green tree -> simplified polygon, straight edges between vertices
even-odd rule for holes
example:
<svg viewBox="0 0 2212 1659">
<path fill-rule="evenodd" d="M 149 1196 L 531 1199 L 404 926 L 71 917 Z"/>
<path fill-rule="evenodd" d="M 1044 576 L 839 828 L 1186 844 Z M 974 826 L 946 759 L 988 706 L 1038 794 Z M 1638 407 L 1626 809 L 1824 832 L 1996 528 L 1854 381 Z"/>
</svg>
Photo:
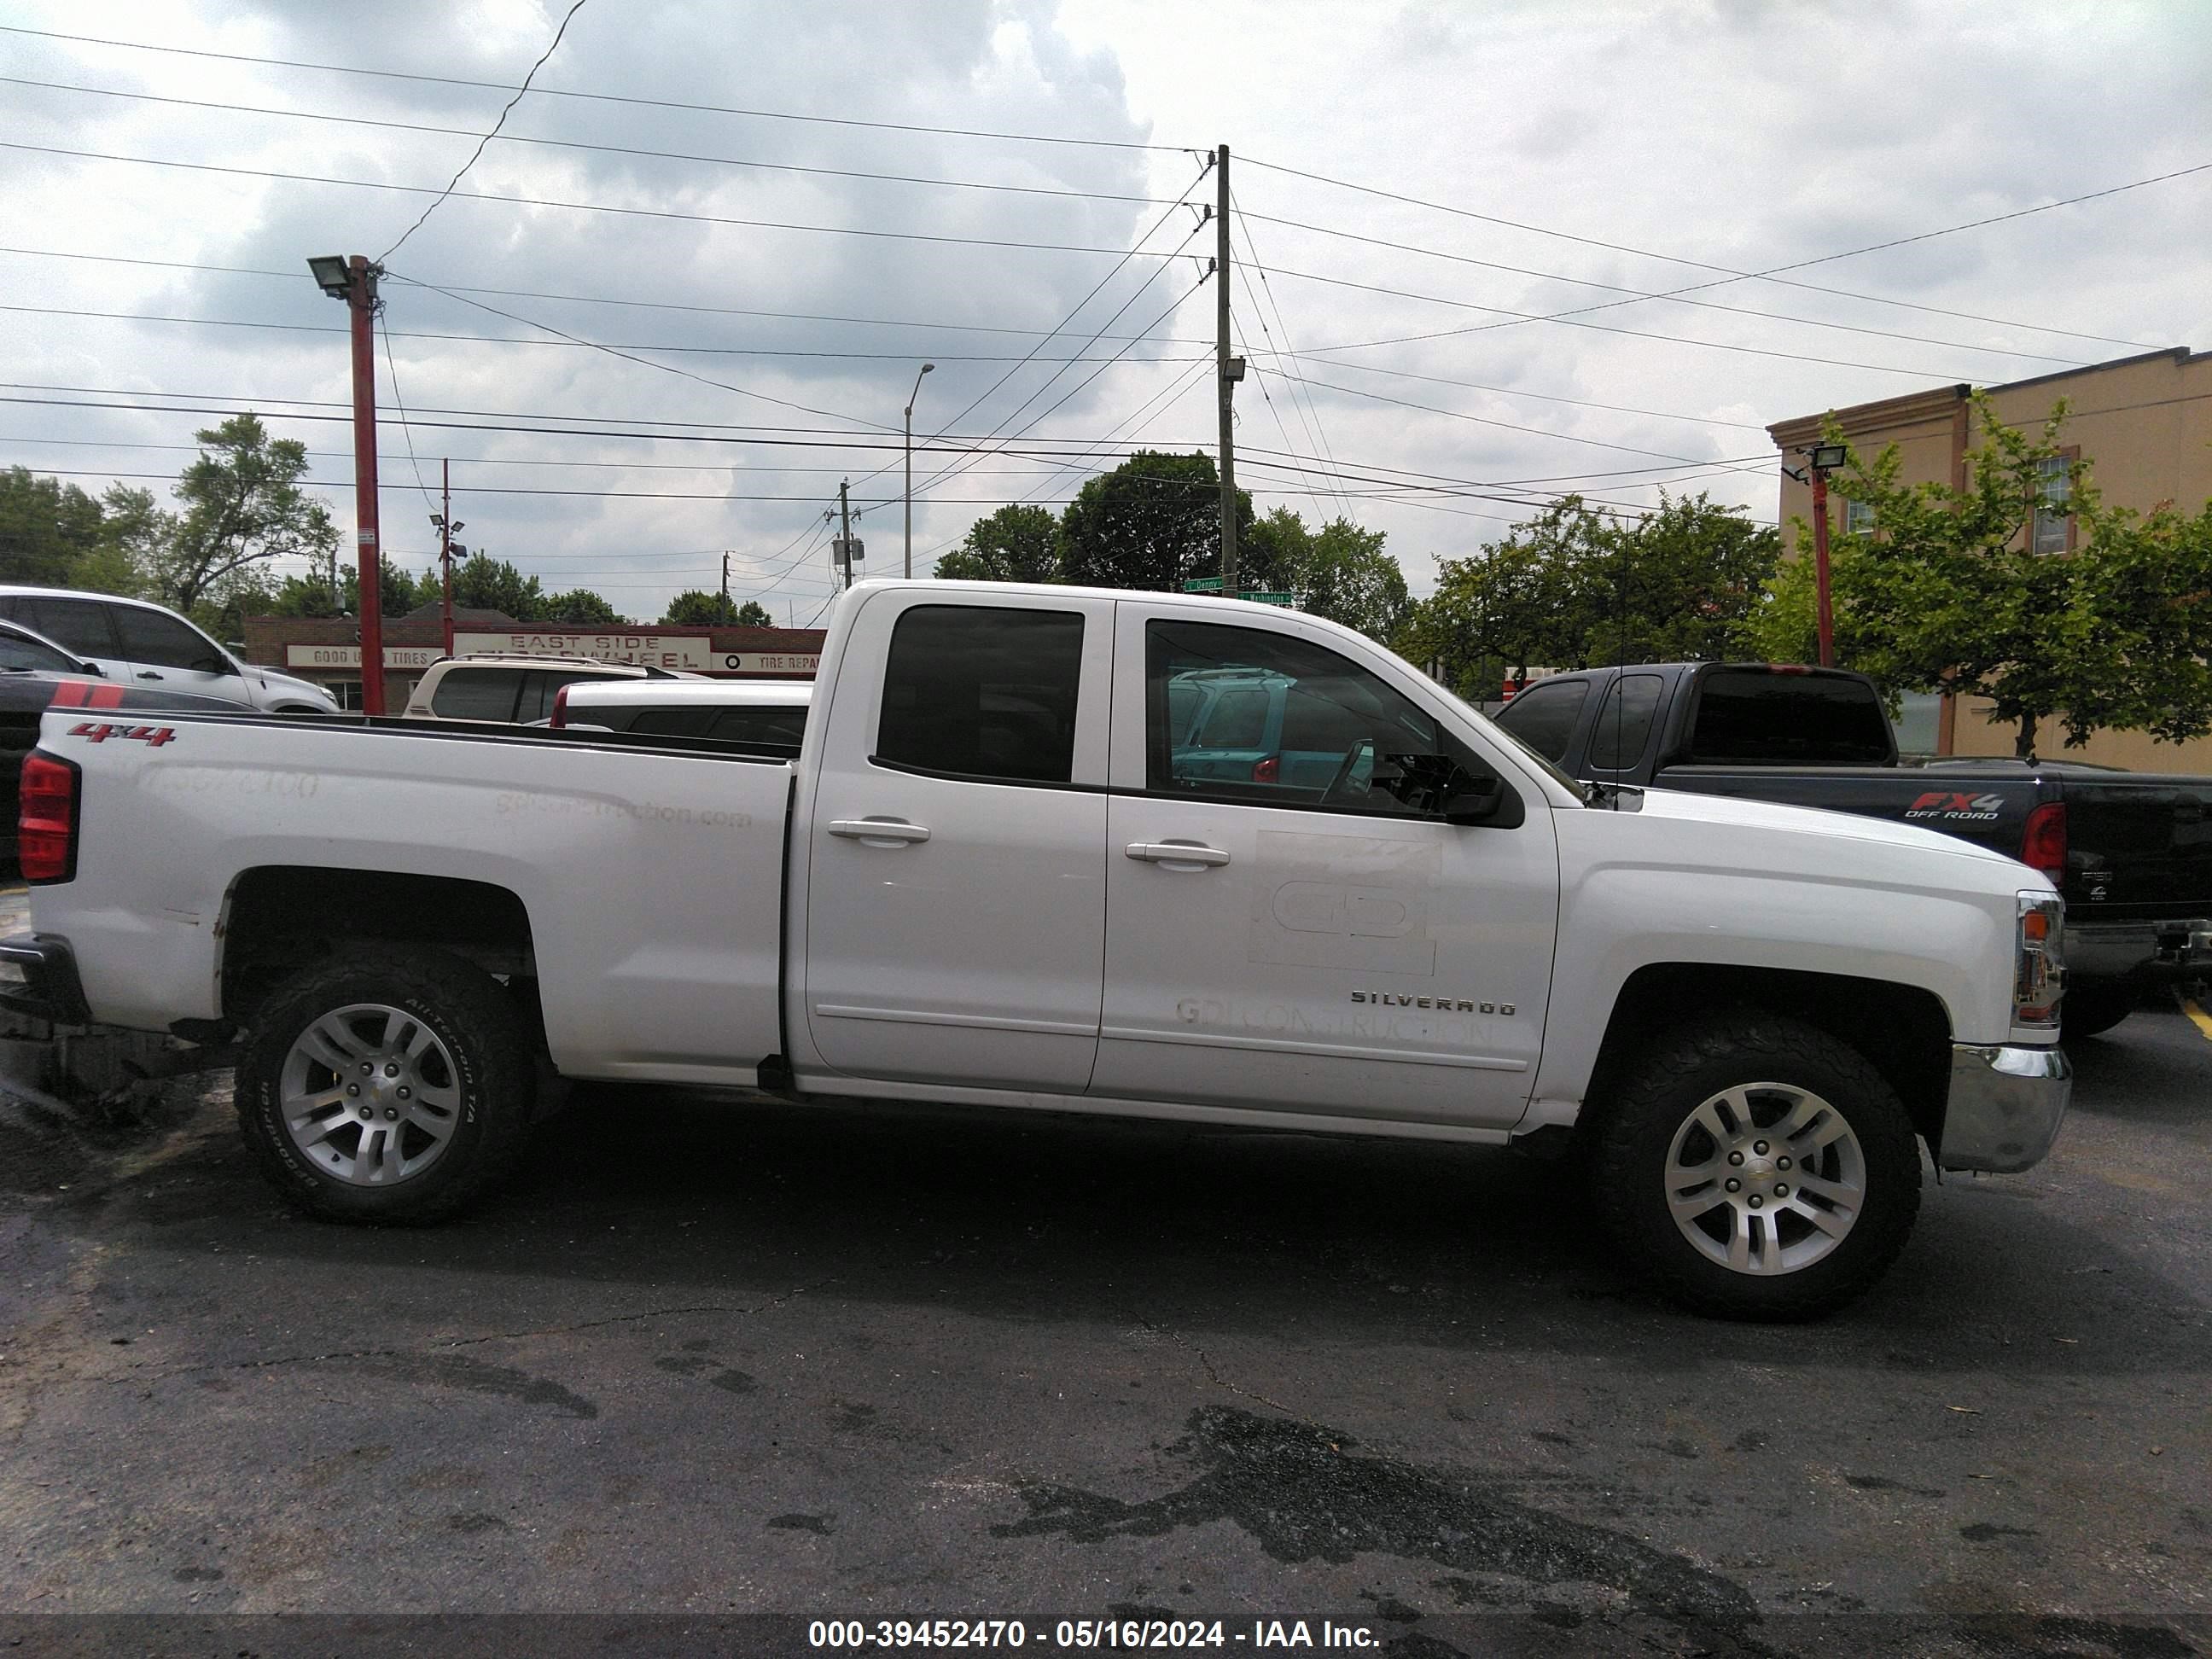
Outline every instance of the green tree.
<svg viewBox="0 0 2212 1659">
<path fill-rule="evenodd" d="M 1437 586 L 1431 597 L 1411 607 L 1396 641 L 1397 648 L 1411 660 L 1431 665 L 1444 681 L 1473 697 L 1492 697 L 1504 674 L 1524 677 L 1531 667 L 1555 668 L 1586 665 L 1589 638 L 1595 619 L 1590 572 L 1601 568 L 1610 550 L 1610 527 L 1577 495 L 1551 504 L 1507 537 L 1463 559 L 1441 561 Z"/>
<path fill-rule="evenodd" d="M 144 597 L 150 591 L 150 564 L 168 532 L 168 516 L 158 508 L 151 491 L 115 483 L 101 495 L 101 528 L 98 541 L 72 566 L 69 585 L 82 589 L 129 597 Z"/>
<path fill-rule="evenodd" d="M 2080 460 L 2068 458 L 2059 441 L 2067 410 L 2061 402 L 2037 435 L 2007 427 L 1978 394 L 1972 401 L 1981 441 L 1969 454 L 1966 485 L 1902 483 L 1895 445 L 1869 461 L 1855 456 L 1838 479 L 1838 493 L 1875 509 L 1874 533 L 1831 542 L 1831 592 L 1838 663 L 1868 673 L 1893 691 L 1942 690 L 1989 699 L 1996 719 L 2015 727 L 2015 753 L 2032 757 L 2043 726 L 2057 719 L 2072 747 L 2101 727 L 2142 730 L 2178 742 L 2212 730 L 2212 508 L 2188 519 L 2166 504 L 2146 514 L 2106 507 Z M 1800 558 L 1771 580 L 1758 631 L 1763 642 L 1810 654 L 1812 628 L 1811 528 L 1797 524 Z M 2073 550 L 2039 555 L 2031 550 L 2037 513 L 2070 514 L 2077 520 Z"/>
<path fill-rule="evenodd" d="M 1023 503 L 1005 505 L 972 524 L 960 545 L 939 558 L 933 574 L 939 580 L 963 579 L 1013 582 L 1056 582 L 1061 580 L 1057 520 L 1047 508 Z"/>
<path fill-rule="evenodd" d="M 304 445 L 297 440 L 272 439 L 255 416 L 245 412 L 196 434 L 202 453 L 185 468 L 173 492 L 183 511 L 170 516 L 149 551 L 149 574 L 159 598 L 179 610 L 189 611 L 227 579 L 257 564 L 286 556 L 326 556 L 338 538 L 326 509 L 301 491 L 298 481 L 309 471 Z"/>
<path fill-rule="evenodd" d="M 37 477 L 20 465 L 0 471 L 0 581 L 37 586 L 70 586 L 76 566 L 101 544 L 104 515 L 100 503 L 73 484 L 64 484 L 58 478 Z"/>
<path fill-rule="evenodd" d="M 1112 471 L 1088 479 L 1063 513 L 1058 533 L 1064 580 L 1086 586 L 1176 592 L 1188 578 L 1219 574 L 1221 553 L 1219 483 L 1213 459 L 1205 454 L 1177 455 L 1140 450 Z M 1240 544 L 1253 516 L 1249 496 L 1239 490 L 1236 505 Z"/>
<path fill-rule="evenodd" d="M 738 609 L 735 620 L 738 626 L 761 628 L 775 627 L 773 617 L 767 608 L 757 600 L 749 599 Z"/>
<path fill-rule="evenodd" d="M 1384 550 L 1384 532 L 1362 528 L 1340 516 L 1312 531 L 1295 511 L 1279 506 L 1253 523 L 1239 546 L 1239 580 L 1243 588 L 1294 592 L 1300 609 L 1359 630 L 1382 642 L 1391 640 L 1405 619 L 1409 604 L 1406 582 L 1395 558 Z"/>
<path fill-rule="evenodd" d="M 580 588 L 548 595 L 536 620 L 564 623 L 573 626 L 614 626 L 626 623 L 628 619 L 620 615 L 608 600 L 592 590 Z"/>
<path fill-rule="evenodd" d="M 538 576 L 525 576 L 510 562 L 477 552 L 453 567 L 453 603 L 457 608 L 495 610 L 521 623 L 540 621 L 546 601 Z"/>
<path fill-rule="evenodd" d="M 739 622 L 739 613 L 733 601 L 724 592 L 694 589 L 680 592 L 671 600 L 661 620 L 671 624 L 690 626 L 734 626 Z"/>
</svg>

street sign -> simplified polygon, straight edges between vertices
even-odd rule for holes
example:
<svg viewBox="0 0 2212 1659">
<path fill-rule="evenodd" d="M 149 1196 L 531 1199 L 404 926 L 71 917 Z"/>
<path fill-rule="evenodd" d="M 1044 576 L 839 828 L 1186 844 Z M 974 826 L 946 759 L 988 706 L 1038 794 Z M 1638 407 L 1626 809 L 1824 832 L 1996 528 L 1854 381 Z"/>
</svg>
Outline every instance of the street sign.
<svg viewBox="0 0 2212 1659">
<path fill-rule="evenodd" d="M 1188 578 L 1183 583 L 1183 591 L 1187 592 L 1210 593 L 1220 592 L 1223 586 L 1223 580 L 1220 576 Z"/>
<path fill-rule="evenodd" d="M 1295 606 L 1295 595 L 1288 592 L 1243 589 L 1240 597 L 1248 601 L 1289 608 Z M 1218 576 L 1187 578 L 1182 590 L 1188 593 L 1217 594 L 1223 591 L 1223 578 Z"/>
<path fill-rule="evenodd" d="M 1240 597 L 1248 601 L 1289 608 L 1294 605 L 1294 597 L 1291 592 L 1255 590 L 1244 590 Z"/>
</svg>

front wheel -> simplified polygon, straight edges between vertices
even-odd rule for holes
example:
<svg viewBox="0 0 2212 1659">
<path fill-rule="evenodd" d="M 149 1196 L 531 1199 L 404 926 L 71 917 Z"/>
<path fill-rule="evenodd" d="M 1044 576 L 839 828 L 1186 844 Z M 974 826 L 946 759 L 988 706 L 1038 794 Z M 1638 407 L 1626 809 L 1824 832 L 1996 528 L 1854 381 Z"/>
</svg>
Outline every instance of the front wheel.
<svg viewBox="0 0 2212 1659">
<path fill-rule="evenodd" d="M 1650 1268 L 1674 1298 L 1702 1313 L 1756 1320 L 1805 1319 L 1829 1313 L 1854 1299 L 1881 1278 L 1903 1246 L 1917 1214 L 1921 1176 L 1917 1143 L 1906 1110 L 1883 1077 L 1856 1050 L 1815 1028 L 1796 1020 L 1751 1013 L 1706 1022 L 1648 1051 L 1601 1113 L 1592 1144 L 1591 1176 L 1600 1211 L 1620 1244 Z"/>
<path fill-rule="evenodd" d="M 523 1147 L 534 1079 L 533 1050 L 514 1000 L 475 966 L 437 952 L 361 948 L 299 974 L 277 988 L 254 1014 L 238 1056 L 237 1103 L 243 1138 L 274 1186 L 294 1206 L 325 1218 L 400 1223 L 435 1220 L 462 1208 L 506 1175 Z"/>
</svg>

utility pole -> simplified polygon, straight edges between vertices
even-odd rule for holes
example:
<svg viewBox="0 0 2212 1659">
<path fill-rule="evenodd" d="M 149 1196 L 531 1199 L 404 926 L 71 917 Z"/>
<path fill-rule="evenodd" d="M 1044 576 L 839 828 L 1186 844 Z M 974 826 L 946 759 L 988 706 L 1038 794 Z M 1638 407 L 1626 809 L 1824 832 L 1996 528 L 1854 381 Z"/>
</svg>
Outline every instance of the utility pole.
<svg viewBox="0 0 2212 1659">
<path fill-rule="evenodd" d="M 851 532 L 848 495 L 848 481 L 841 479 L 840 491 L 841 555 L 844 570 L 844 586 L 848 589 L 853 584 Z"/>
<path fill-rule="evenodd" d="M 359 610 L 364 713 L 373 717 L 385 714 L 384 660 L 381 633 L 380 522 L 377 463 L 377 437 L 373 327 L 377 302 L 376 286 L 383 268 L 356 254 L 347 261 L 351 331 L 351 357 L 359 584 Z"/>
<path fill-rule="evenodd" d="M 443 655 L 449 658 L 455 654 L 455 627 L 453 604 L 452 565 L 451 561 L 453 526 L 450 495 L 450 462 L 448 459 L 441 462 L 441 498 L 442 510 L 440 519 L 440 556 L 443 578 L 442 620 Z"/>
<path fill-rule="evenodd" d="M 721 572 L 720 614 L 726 617 L 729 614 L 729 603 L 728 595 L 730 554 L 726 550 L 721 556 Z"/>
<path fill-rule="evenodd" d="M 1237 500 L 1234 477 L 1232 387 L 1244 370 L 1242 360 L 1231 356 L 1231 319 L 1230 148 L 1224 143 L 1217 149 L 1217 250 L 1214 278 L 1217 283 L 1217 357 L 1219 412 L 1218 468 L 1220 489 L 1222 593 L 1232 599 L 1241 592 L 1237 572 Z"/>
</svg>

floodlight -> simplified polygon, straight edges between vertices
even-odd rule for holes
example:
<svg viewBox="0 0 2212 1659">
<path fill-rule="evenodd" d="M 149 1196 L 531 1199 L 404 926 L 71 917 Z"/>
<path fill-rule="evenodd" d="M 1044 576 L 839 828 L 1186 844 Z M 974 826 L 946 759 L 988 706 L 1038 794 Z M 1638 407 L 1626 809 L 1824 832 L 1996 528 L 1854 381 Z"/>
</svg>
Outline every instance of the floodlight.
<svg viewBox="0 0 2212 1659">
<path fill-rule="evenodd" d="M 349 298 L 353 282 L 345 256 L 314 256 L 308 258 L 307 263 L 313 277 L 325 293 L 333 297 Z"/>
</svg>

